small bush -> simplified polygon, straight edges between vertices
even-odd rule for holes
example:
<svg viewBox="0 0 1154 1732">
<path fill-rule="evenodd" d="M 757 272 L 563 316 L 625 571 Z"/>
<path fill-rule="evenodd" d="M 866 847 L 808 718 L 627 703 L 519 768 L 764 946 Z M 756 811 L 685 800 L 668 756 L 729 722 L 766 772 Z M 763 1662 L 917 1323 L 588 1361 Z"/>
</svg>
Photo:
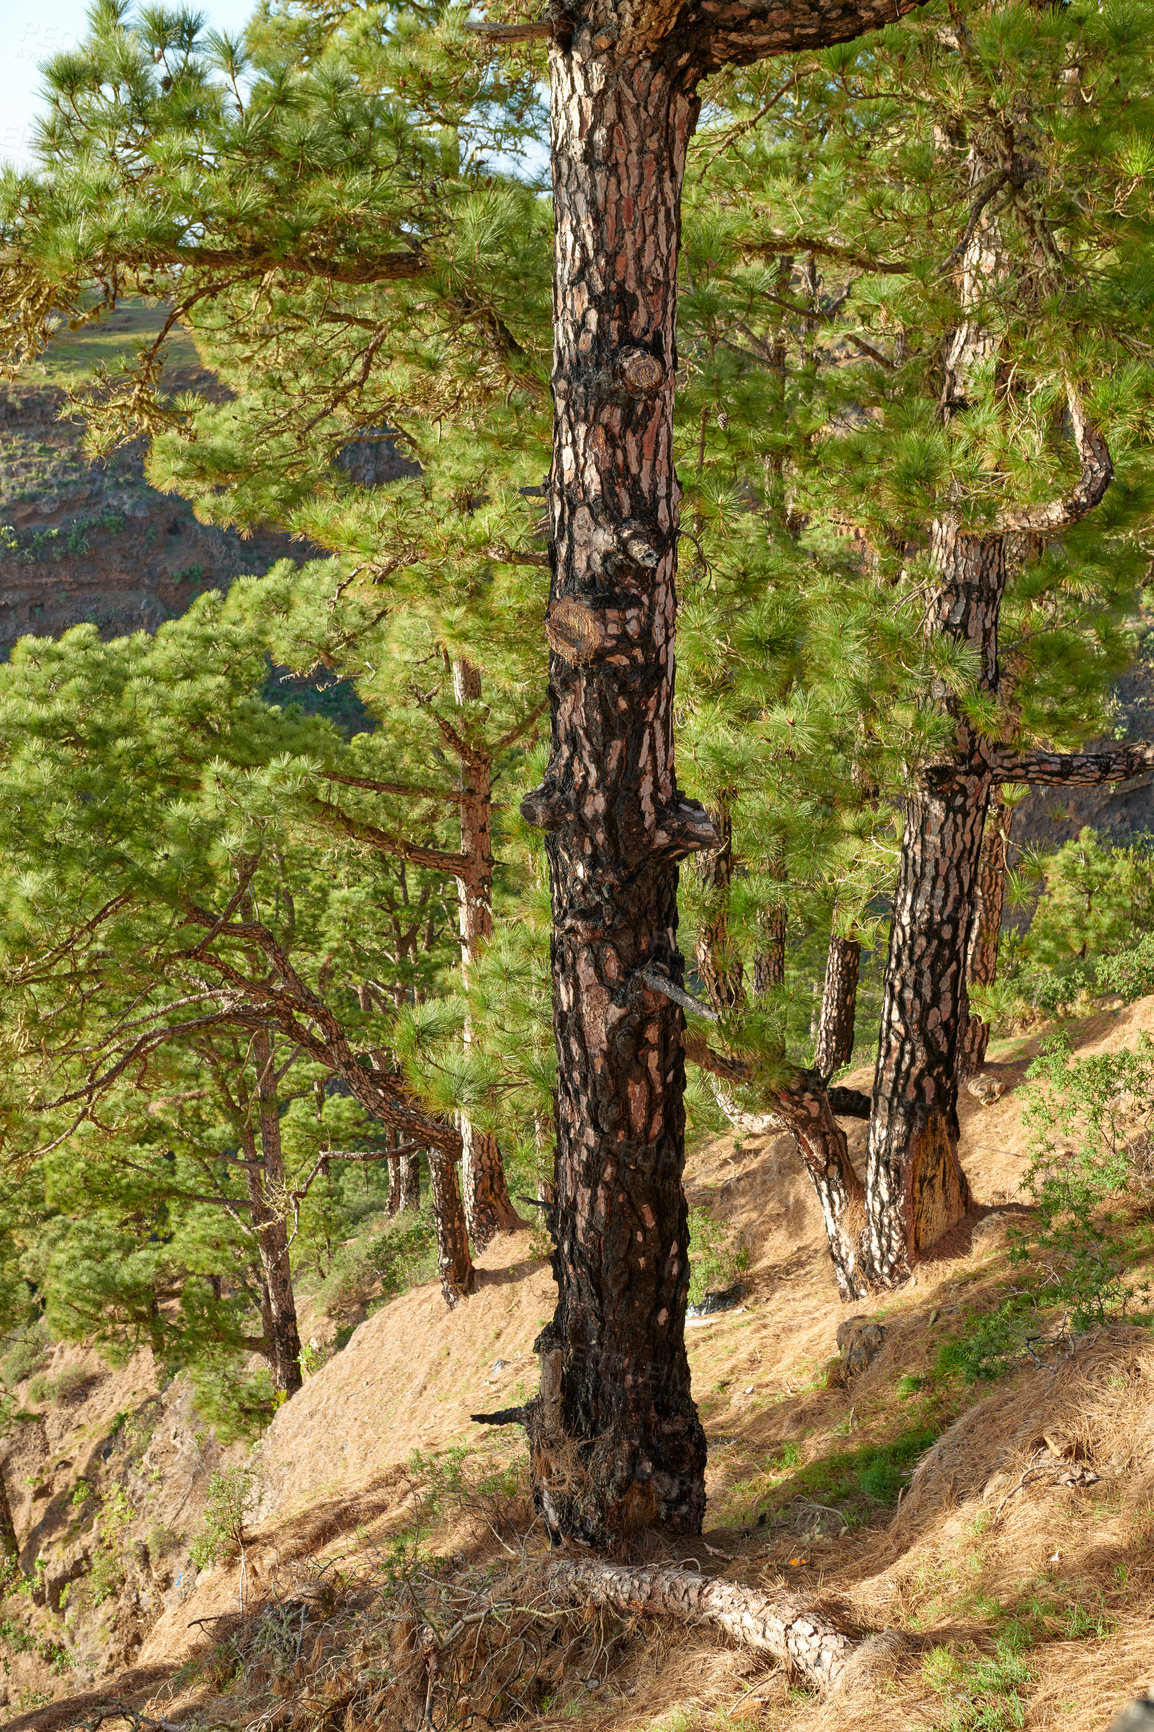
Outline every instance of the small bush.
<svg viewBox="0 0 1154 1732">
<path fill-rule="evenodd" d="M 867 1518 L 877 1507 L 892 1507 L 918 1460 L 937 1439 L 939 1429 L 931 1424 L 912 1427 L 884 1443 L 868 1445 L 853 1451 L 838 1451 L 807 1464 L 776 1488 L 769 1501 L 779 1507 L 800 1496 L 839 1510 L 850 1527 Z M 770 1463 L 772 1472 L 793 1464 L 797 1457 L 797 1446 L 785 1444 Z"/>
<path fill-rule="evenodd" d="M 238 1554 L 244 1545 L 244 1519 L 259 1494 L 260 1477 L 255 1469 L 247 1466 L 239 1466 L 213 1473 L 209 1481 L 204 1524 L 190 1546 L 190 1559 L 197 1569 L 211 1567 Z"/>
<path fill-rule="evenodd" d="M 748 1270 L 750 1259 L 749 1250 L 728 1224 L 720 1221 L 705 1204 L 689 1210 L 689 1255 L 690 1265 L 689 1304 L 700 1306 L 707 1292 L 723 1290 L 732 1286 L 740 1274 Z"/>
<path fill-rule="evenodd" d="M 191 1370 L 196 1411 L 214 1431 L 219 1441 L 226 1445 L 238 1441 L 251 1442 L 268 1426 L 279 1403 L 271 1372 L 265 1364 L 252 1371 L 245 1370 L 230 1360 L 197 1364 Z"/>
<path fill-rule="evenodd" d="M 39 1373 L 30 1380 L 28 1391 L 29 1399 L 34 1402 L 65 1403 L 82 1396 L 94 1381 L 93 1374 L 81 1367 L 74 1366 L 66 1368 L 54 1378 Z"/>
<path fill-rule="evenodd" d="M 87 1588 L 93 1604 L 99 1605 L 119 1594 L 124 1582 L 124 1532 L 135 1518 L 135 1512 L 123 1488 L 115 1485 L 106 1493 L 96 1517 L 94 1529 L 96 1542 L 93 1548 Z"/>
<path fill-rule="evenodd" d="M 337 1250 L 325 1280 L 317 1292 L 317 1302 L 328 1316 L 341 1317 L 361 1308 L 376 1296 L 392 1297 L 435 1273 L 435 1234 L 429 1217 L 423 1212 L 398 1220 L 380 1233 L 351 1241 Z"/>
<path fill-rule="evenodd" d="M 20 1332 L 18 1338 L 0 1363 L 0 1379 L 10 1388 L 33 1375 L 40 1367 L 50 1340 L 47 1327 L 38 1319 Z"/>
<path fill-rule="evenodd" d="M 939 1349 L 935 1369 L 942 1375 L 959 1374 L 969 1383 L 1004 1375 L 1068 1329 L 1076 1332 L 1142 1311 L 1150 1297 L 1147 1284 L 1135 1281 L 1133 1270 L 1154 1239 L 1147 1217 L 1154 1212 L 1154 1167 L 1150 1134 L 1154 1108 L 1154 1046 L 1143 1036 L 1135 1048 L 1077 1060 L 1063 1035 L 1050 1040 L 1032 1066 L 1023 1121 L 1031 1135 L 1031 1161 L 1025 1180 L 1038 1205 L 1033 1222 L 1010 1235 L 1010 1259 L 1019 1273 L 1019 1286 L 992 1311 L 970 1319 L 960 1334 Z"/>
</svg>

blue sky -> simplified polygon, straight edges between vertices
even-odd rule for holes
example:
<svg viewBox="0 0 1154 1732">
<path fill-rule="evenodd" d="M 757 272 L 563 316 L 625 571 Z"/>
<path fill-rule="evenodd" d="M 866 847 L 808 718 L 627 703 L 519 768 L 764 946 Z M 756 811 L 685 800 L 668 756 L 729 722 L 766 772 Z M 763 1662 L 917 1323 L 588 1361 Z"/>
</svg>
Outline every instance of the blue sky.
<svg viewBox="0 0 1154 1732">
<path fill-rule="evenodd" d="M 89 0 L 0 0 L 0 160 L 26 164 L 33 121 L 42 107 L 38 95 L 40 83 L 39 65 L 59 51 L 76 45 L 84 34 Z M 196 0 L 195 9 L 204 13 L 210 25 L 235 33 L 243 27 L 253 9 L 254 0 Z"/>
</svg>

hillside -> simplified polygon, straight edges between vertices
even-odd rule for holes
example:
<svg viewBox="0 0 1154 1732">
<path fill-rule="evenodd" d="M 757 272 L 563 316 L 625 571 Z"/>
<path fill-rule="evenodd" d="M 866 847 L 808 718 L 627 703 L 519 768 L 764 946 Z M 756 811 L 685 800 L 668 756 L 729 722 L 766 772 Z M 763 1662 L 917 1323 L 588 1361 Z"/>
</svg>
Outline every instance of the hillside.
<svg viewBox="0 0 1154 1732">
<path fill-rule="evenodd" d="M 863 1369 L 838 1357 L 834 1337 L 847 1316 L 832 1287 L 816 1205 L 787 1139 L 720 1137 L 693 1152 L 688 1192 L 749 1249 L 741 1306 L 689 1324 L 693 1383 L 711 1445 L 705 1542 L 683 1548 L 709 1571 L 837 1602 L 852 1625 L 902 1633 L 840 1710 L 839 1726 L 1095 1728 L 1154 1676 L 1148 1525 L 1154 1501 L 1154 1342 L 1146 1328 L 1121 1325 L 1092 1332 L 992 1386 L 932 1377 L 936 1350 L 1007 1280 L 1006 1229 L 1024 1208 L 1020 1084 L 1038 1038 L 1002 1046 L 990 1071 L 1006 1092 L 988 1106 L 966 1097 L 963 1150 L 978 1205 L 955 1243 L 867 1316 L 884 1329 Z M 46 1560 L 31 1600 L 12 1595 L 3 1605 L 10 1732 L 45 1732 L 79 1723 L 102 1700 L 126 1701 L 182 1727 L 267 1726 L 360 1727 L 393 1722 L 365 1716 L 388 1649 L 404 1556 L 448 1557 L 435 1576 L 475 1592 L 477 1573 L 531 1567 L 543 1544 L 522 1497 L 520 1429 L 481 1430 L 468 1415 L 514 1404 L 534 1388 L 533 1338 L 551 1306 L 551 1277 L 529 1232 L 500 1240 L 483 1259 L 480 1291 L 449 1315 L 434 1284 L 419 1285 L 370 1315 L 275 1418 L 253 1458 L 259 1500 L 246 1537 L 243 1592 L 237 1560 L 197 1572 L 187 1559 L 212 1469 L 242 1460 L 199 1434 L 179 1382 L 157 1391 L 142 1359 L 115 1373 L 63 1347 L 16 1393 L 35 1413 L 7 1467 L 21 1540 Z M 726 1716 L 817 1732 L 832 1710 L 793 1691 L 779 1673 L 707 1636 L 628 1620 L 606 1636 L 603 1684 L 567 1667 L 533 1702 L 536 1721 L 690 1728 Z M 110 1540 L 109 1595 L 97 1605 L 64 1592 L 101 1546 L 85 1507 L 105 1508 L 118 1485 L 129 1509 Z M 1154 1030 L 1154 998 L 1093 1016 L 1074 1031 L 1080 1053 L 1113 1051 Z M 288 1659 L 265 1639 L 284 1606 L 295 1608 Z M 1006 1701 L 1004 1717 L 978 1718 L 988 1697 Z M 384 1645 L 350 1682 L 348 1656 L 373 1654 Z"/>
</svg>

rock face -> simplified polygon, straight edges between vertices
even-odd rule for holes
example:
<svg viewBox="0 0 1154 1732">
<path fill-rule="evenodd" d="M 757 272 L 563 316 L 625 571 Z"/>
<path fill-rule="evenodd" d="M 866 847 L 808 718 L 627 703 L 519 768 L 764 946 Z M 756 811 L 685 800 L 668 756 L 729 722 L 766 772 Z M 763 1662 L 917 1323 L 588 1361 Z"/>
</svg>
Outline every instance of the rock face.
<svg viewBox="0 0 1154 1732">
<path fill-rule="evenodd" d="M 24 635 L 54 636 L 81 622 L 95 623 L 105 637 L 149 630 L 185 611 L 194 597 L 209 588 L 226 588 L 238 575 L 264 573 L 278 558 L 306 558 L 310 551 L 282 535 L 262 531 L 245 540 L 236 532 L 198 524 L 185 500 L 158 492 L 144 478 L 142 448 L 133 445 L 98 463 L 84 456 L 79 423 L 58 420 L 65 395 L 52 387 L 10 387 L 0 397 L 0 655 Z"/>
<path fill-rule="evenodd" d="M 881 1351 L 887 1336 L 885 1326 L 859 1316 L 847 1319 L 836 1330 L 836 1343 L 843 1359 L 842 1372 L 847 1379 L 859 1375 L 867 1369 Z"/>
</svg>

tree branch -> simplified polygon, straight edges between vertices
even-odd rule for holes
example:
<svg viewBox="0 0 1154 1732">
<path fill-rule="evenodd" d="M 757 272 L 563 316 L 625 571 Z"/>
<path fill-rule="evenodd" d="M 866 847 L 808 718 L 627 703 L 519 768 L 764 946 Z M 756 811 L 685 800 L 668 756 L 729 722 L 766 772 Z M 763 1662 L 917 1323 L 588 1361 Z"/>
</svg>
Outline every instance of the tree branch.
<svg viewBox="0 0 1154 1732">
<path fill-rule="evenodd" d="M 1073 489 L 1062 499 L 1005 513 L 999 520 L 999 533 L 1018 531 L 1044 533 L 1070 527 L 1077 523 L 1101 502 L 1113 478 L 1114 470 L 1106 439 L 1086 416 L 1072 386 L 1067 384 L 1067 399 L 1076 445 L 1082 461 L 1082 472 Z"/>
<path fill-rule="evenodd" d="M 544 19 L 508 24 L 493 24 L 485 22 L 466 22 L 464 28 L 471 34 L 493 44 L 504 44 L 525 41 L 552 39 L 554 25 L 551 19 Z"/>
<path fill-rule="evenodd" d="M 1154 770 L 1154 743 L 1134 742 L 1103 751 L 1092 751 L 1066 754 L 1041 750 L 994 752 L 990 766 L 996 782 L 1020 784 L 1091 786 L 1120 781 Z"/>
<path fill-rule="evenodd" d="M 697 37 L 703 74 L 727 65 L 747 65 L 769 56 L 831 46 L 892 24 L 918 7 L 922 0 L 793 0 L 787 8 L 769 4 L 743 4 L 730 0 L 700 0 L 688 10 L 687 27 Z"/>
</svg>

